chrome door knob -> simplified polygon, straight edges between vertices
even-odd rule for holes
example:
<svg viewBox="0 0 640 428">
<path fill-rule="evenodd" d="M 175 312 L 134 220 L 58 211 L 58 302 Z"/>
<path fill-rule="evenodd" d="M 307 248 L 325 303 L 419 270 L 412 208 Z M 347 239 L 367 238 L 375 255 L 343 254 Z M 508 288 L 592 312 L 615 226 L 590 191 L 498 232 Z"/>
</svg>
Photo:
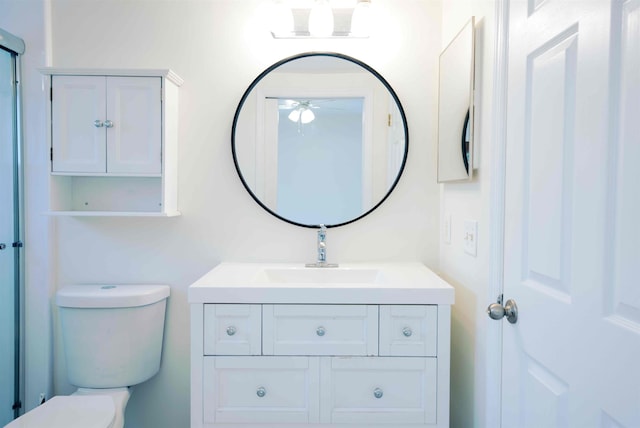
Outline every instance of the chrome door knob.
<svg viewBox="0 0 640 428">
<path fill-rule="evenodd" d="M 112 128 L 113 126 L 113 122 L 110 120 L 105 120 L 104 122 L 104 126 L 107 128 Z"/>
<path fill-rule="evenodd" d="M 104 123 L 100 120 L 96 119 L 98 120 L 93 121 L 95 122 L 93 123 L 96 128 L 100 128 L 104 126 Z"/>
<path fill-rule="evenodd" d="M 373 393 L 375 398 L 380 399 L 383 395 L 383 390 L 379 388 L 376 388 Z"/>
<path fill-rule="evenodd" d="M 4 250 L 6 248 L 6 244 L 4 243 L 0 243 L 0 250 Z"/>
<path fill-rule="evenodd" d="M 228 326 L 226 330 L 226 334 L 229 336 L 231 336 L 235 335 L 237 330 L 236 329 L 234 326 Z"/>
<path fill-rule="evenodd" d="M 487 309 L 487 313 L 491 319 L 499 320 L 506 316 L 508 322 L 515 324 L 518 318 L 518 311 L 517 306 L 514 300 L 509 299 L 503 307 L 500 303 L 491 303 Z"/>
<path fill-rule="evenodd" d="M 403 328 L 402 332 L 405 337 L 411 337 L 412 335 L 412 329 L 408 327 L 404 327 L 406 328 Z"/>
<path fill-rule="evenodd" d="M 321 326 L 317 328 L 316 333 L 317 335 L 321 337 L 325 335 L 326 333 L 326 331 L 324 327 Z"/>
<path fill-rule="evenodd" d="M 262 386 L 258 388 L 256 392 L 256 395 L 261 398 L 265 396 L 266 394 L 266 389 Z"/>
</svg>

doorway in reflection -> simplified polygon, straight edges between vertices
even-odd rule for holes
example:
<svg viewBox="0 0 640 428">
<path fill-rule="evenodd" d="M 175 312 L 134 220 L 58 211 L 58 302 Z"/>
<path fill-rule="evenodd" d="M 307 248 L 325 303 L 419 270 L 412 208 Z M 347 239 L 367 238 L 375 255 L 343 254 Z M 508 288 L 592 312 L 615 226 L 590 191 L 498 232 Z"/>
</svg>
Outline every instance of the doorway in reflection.
<svg viewBox="0 0 640 428">
<path fill-rule="evenodd" d="M 359 216 L 363 209 L 363 166 L 366 141 L 363 137 L 363 119 L 364 97 L 352 98 L 319 98 L 299 100 L 278 99 L 277 156 L 277 211 L 287 218 L 295 218 L 306 224 L 335 223 Z"/>
</svg>

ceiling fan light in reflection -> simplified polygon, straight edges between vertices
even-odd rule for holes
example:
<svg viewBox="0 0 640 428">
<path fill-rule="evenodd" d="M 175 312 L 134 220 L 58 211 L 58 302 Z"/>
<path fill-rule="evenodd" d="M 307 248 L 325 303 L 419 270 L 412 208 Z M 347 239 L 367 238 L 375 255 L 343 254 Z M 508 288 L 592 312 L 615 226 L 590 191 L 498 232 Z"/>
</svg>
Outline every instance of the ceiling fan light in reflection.
<svg viewBox="0 0 640 428">
<path fill-rule="evenodd" d="M 313 121 L 315 117 L 314 113 L 309 109 L 305 107 L 301 107 L 294 110 L 293 109 L 287 118 L 293 122 L 299 122 L 303 124 L 307 124 Z"/>
</svg>

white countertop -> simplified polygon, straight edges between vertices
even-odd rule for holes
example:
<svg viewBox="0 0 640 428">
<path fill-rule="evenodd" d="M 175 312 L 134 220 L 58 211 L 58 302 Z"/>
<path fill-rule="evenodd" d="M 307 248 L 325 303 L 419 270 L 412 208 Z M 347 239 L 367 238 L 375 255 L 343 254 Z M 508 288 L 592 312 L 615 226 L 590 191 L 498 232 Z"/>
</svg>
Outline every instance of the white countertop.
<svg viewBox="0 0 640 428">
<path fill-rule="evenodd" d="M 340 304 L 441 304 L 450 305 L 454 303 L 454 291 L 453 287 L 421 263 L 364 263 L 340 264 L 339 268 L 305 268 L 303 264 L 267 263 L 237 263 L 223 262 L 189 286 L 188 295 L 189 303 L 225 303 Z M 323 279 L 325 272 L 332 280 Z M 375 280 L 359 279 L 375 276 Z M 307 272 L 312 280 L 306 280 Z"/>
</svg>

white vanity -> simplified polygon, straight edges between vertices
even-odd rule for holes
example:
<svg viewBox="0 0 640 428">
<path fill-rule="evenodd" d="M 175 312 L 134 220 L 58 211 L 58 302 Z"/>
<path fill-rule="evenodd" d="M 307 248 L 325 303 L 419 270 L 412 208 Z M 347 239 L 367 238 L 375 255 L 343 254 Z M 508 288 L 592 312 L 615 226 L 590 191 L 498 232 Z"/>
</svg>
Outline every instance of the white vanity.
<svg viewBox="0 0 640 428">
<path fill-rule="evenodd" d="M 408 427 L 449 427 L 450 308 L 454 300 L 454 289 L 421 263 L 367 264 L 342 265 L 338 268 L 306 268 L 301 265 L 222 263 L 190 286 L 188 296 L 191 308 L 191 427 L 317 428 L 334 426 L 395 428 Z"/>
</svg>

